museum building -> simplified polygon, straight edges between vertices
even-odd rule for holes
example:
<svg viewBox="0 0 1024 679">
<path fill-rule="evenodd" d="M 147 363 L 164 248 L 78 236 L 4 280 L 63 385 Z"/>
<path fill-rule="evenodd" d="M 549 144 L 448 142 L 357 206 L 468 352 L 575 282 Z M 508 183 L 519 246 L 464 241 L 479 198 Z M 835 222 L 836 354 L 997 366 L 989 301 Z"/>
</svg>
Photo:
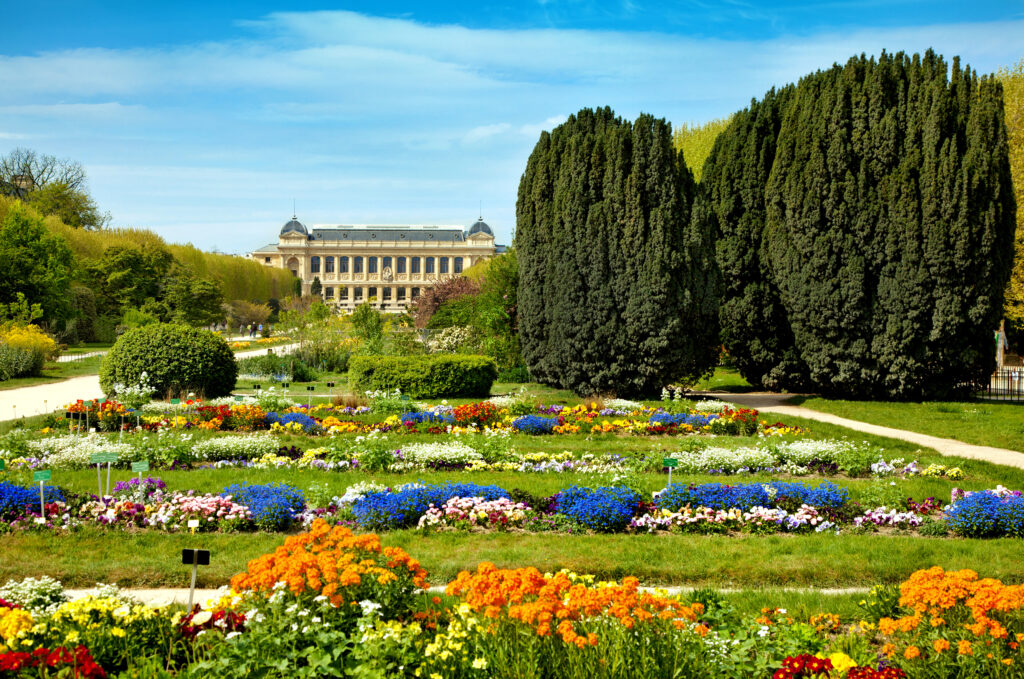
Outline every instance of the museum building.
<svg viewBox="0 0 1024 679">
<path fill-rule="evenodd" d="M 294 217 L 280 231 L 278 243 L 268 245 L 250 254 L 252 258 L 268 266 L 286 268 L 302 280 L 303 294 L 308 294 L 315 277 L 320 279 L 323 300 L 349 310 L 371 298 L 385 311 L 401 311 L 417 298 L 422 290 L 438 281 L 458 275 L 477 262 L 503 252 L 505 246 L 496 246 L 493 231 L 481 218 L 466 230 L 458 226 L 328 225 L 318 225 L 309 230 Z"/>
</svg>

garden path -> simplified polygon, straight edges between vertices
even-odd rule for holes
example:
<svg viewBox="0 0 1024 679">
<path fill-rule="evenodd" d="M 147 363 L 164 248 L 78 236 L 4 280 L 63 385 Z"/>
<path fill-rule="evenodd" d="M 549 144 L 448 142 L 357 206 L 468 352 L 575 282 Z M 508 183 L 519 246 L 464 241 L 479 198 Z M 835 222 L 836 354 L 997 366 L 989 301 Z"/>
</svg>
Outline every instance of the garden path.
<svg viewBox="0 0 1024 679">
<path fill-rule="evenodd" d="M 47 384 L 4 390 L 0 390 L 0 422 L 47 413 L 80 399 L 87 400 L 103 398 L 103 393 L 100 388 L 98 375 L 87 375 Z M 235 353 L 237 359 L 266 354 L 266 348 Z M 298 343 L 273 347 L 275 351 L 286 352 L 298 347 Z"/>
<path fill-rule="evenodd" d="M 122 589 L 123 592 L 148 605 L 166 605 L 171 603 L 188 604 L 189 589 L 166 588 L 168 589 Z M 795 588 L 770 588 L 774 591 L 801 593 L 813 592 L 824 595 L 843 595 L 868 593 L 869 588 Z M 196 589 L 193 603 L 202 604 L 210 600 L 217 600 L 224 592 L 216 589 Z M 639 587 L 644 591 L 663 591 L 673 596 L 695 591 L 693 587 L 679 586 L 659 588 Z M 93 589 L 69 589 L 64 592 L 72 600 L 95 593 Z M 445 586 L 432 586 L 428 591 L 434 594 L 444 594 Z M 746 590 L 723 588 L 717 590 L 723 593 L 732 593 Z"/>
<path fill-rule="evenodd" d="M 942 455 L 981 460 L 1024 469 L 1024 453 L 1011 450 L 965 443 L 957 440 L 937 437 L 853 420 L 799 406 L 787 405 L 788 401 L 796 395 L 767 393 L 738 394 L 714 392 L 701 392 L 700 396 L 712 397 L 747 407 L 756 408 L 759 412 L 817 420 L 874 435 L 898 439 L 936 450 Z"/>
</svg>

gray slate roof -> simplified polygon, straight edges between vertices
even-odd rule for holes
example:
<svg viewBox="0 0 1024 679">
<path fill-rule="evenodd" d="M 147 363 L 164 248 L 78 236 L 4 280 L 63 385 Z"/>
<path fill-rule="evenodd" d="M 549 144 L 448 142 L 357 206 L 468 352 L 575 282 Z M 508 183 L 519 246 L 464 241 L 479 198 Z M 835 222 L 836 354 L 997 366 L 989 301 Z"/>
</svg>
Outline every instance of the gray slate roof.
<svg viewBox="0 0 1024 679">
<path fill-rule="evenodd" d="M 311 240 L 341 240 L 364 241 L 368 240 L 391 241 L 465 241 L 465 234 L 461 228 L 421 228 L 399 227 L 365 227 L 356 228 L 341 226 L 335 228 L 312 228 Z"/>
<path fill-rule="evenodd" d="M 278 253 L 278 243 L 273 243 L 265 246 L 254 251 L 254 253 Z"/>
</svg>

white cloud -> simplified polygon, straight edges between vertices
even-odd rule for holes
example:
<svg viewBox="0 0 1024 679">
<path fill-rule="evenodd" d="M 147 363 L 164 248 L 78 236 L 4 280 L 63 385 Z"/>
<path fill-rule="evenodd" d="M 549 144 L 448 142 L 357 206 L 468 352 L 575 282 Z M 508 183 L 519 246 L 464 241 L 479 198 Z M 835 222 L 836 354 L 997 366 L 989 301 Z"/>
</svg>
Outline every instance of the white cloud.
<svg viewBox="0 0 1024 679">
<path fill-rule="evenodd" d="M 216 245 L 223 239 L 251 239 L 261 245 L 276 227 L 265 215 L 286 212 L 295 196 L 313 221 L 457 222 L 482 199 L 500 240 L 512 230 L 517 182 L 536 137 L 582 107 L 610 105 L 623 117 L 648 112 L 679 122 L 697 122 L 730 114 L 768 89 L 862 52 L 935 50 L 986 71 L 1019 59 L 1024 21 L 872 29 L 755 41 L 699 39 L 659 33 L 541 29 L 493 30 L 374 17 L 344 12 L 276 13 L 242 26 L 250 33 L 228 41 L 148 49 L 84 49 L 0 57 L 0 130 L 0 153 L 20 139 L 46 136 L 49 153 L 77 158 L 86 164 L 98 202 L 121 222 L 157 225 L 172 239 L 188 223 L 197 244 Z M 222 230 L 208 228 L 211 219 L 223 224 Z"/>
</svg>

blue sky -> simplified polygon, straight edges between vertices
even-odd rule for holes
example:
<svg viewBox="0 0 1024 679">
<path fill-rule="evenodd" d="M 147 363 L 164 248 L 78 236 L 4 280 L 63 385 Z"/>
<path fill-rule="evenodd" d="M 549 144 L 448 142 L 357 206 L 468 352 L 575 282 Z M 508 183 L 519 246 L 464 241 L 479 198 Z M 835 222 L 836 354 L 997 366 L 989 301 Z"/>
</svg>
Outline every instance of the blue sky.
<svg viewBox="0 0 1024 679">
<path fill-rule="evenodd" d="M 512 239 L 518 181 L 538 134 L 582 107 L 609 105 L 628 118 L 647 111 L 678 124 L 726 116 L 766 90 L 855 54 L 934 49 L 986 73 L 1024 57 L 1024 2 L 940 2 L 885 0 L 803 2 L 591 2 L 559 0 L 463 3 L 346 3 L 78 2 L 4 3 L 0 40 L 0 154 L 20 145 L 82 162 L 89 173 L 91 192 L 115 224 L 150 227 L 169 240 L 227 252 L 244 252 L 271 242 L 297 202 L 299 218 L 306 223 L 402 223 L 471 224 L 480 204 L 502 243 Z"/>
</svg>

